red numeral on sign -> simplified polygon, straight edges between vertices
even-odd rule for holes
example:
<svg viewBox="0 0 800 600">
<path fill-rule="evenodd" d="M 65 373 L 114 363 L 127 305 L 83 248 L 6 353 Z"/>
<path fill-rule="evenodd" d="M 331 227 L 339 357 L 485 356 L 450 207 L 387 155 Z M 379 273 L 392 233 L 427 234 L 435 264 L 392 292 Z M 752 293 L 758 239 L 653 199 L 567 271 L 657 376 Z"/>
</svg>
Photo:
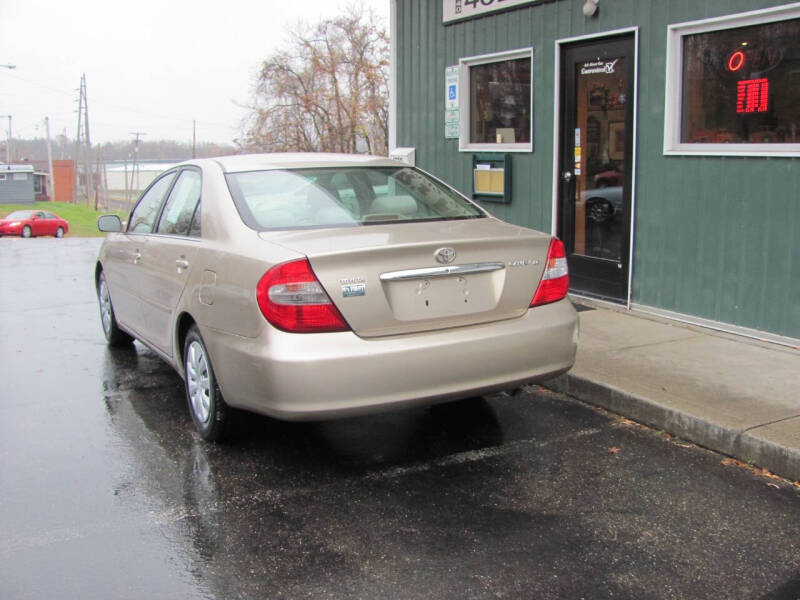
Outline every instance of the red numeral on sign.
<svg viewBox="0 0 800 600">
<path fill-rule="evenodd" d="M 744 114 L 758 112 L 766 112 L 768 109 L 769 81 L 765 78 L 760 79 L 738 81 L 737 88 L 737 113 Z"/>
</svg>

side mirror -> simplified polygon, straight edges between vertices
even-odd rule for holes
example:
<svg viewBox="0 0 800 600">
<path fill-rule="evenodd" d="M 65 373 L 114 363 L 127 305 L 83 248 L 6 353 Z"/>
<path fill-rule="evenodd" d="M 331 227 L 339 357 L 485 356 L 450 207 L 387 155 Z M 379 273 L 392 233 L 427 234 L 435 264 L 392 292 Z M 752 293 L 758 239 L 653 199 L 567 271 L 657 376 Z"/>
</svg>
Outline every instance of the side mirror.
<svg viewBox="0 0 800 600">
<path fill-rule="evenodd" d="M 99 217 L 97 222 L 98 230 L 102 232 L 122 232 L 122 224 L 118 215 L 103 215 Z"/>
</svg>

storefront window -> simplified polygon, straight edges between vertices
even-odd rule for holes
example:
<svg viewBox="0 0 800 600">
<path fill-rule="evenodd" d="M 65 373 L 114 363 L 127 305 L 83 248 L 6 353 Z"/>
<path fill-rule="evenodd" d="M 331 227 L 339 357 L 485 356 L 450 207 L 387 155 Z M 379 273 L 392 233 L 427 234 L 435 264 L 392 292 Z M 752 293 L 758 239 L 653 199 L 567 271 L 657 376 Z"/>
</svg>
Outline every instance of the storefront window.
<svg viewBox="0 0 800 600">
<path fill-rule="evenodd" d="M 531 58 L 523 58 L 472 66 L 470 70 L 470 94 L 471 98 L 470 131 L 470 143 L 528 143 L 530 139 L 531 73 Z"/>
<path fill-rule="evenodd" d="M 800 143 L 800 19 L 778 22 L 685 36 L 683 40 L 683 101 L 681 143 Z"/>
<path fill-rule="evenodd" d="M 532 75 L 533 51 L 529 48 L 490 55 L 461 59 L 461 84 L 466 92 L 462 97 L 466 101 L 460 107 L 460 150 L 477 150 L 532 151 L 533 124 L 532 119 Z"/>
<path fill-rule="evenodd" d="M 798 156 L 800 150 L 800 8 L 793 4 L 711 19 L 669 26 L 667 50 L 667 84 L 664 150 L 666 154 L 745 155 L 756 156 Z"/>
</svg>

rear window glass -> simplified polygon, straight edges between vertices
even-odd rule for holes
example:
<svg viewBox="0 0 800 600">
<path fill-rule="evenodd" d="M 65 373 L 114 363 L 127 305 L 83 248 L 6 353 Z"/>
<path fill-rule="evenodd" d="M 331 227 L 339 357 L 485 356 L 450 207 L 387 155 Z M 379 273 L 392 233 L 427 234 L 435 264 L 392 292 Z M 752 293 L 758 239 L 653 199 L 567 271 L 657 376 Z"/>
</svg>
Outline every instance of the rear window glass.
<svg viewBox="0 0 800 600">
<path fill-rule="evenodd" d="M 484 212 L 452 190 L 416 169 L 403 167 L 335 168 L 274 170 L 227 174 L 227 181 L 238 210 L 247 225 L 257 230 L 343 226 L 358 226 L 371 224 L 476 218 L 484 217 Z"/>
<path fill-rule="evenodd" d="M 28 211 L 22 210 L 24 211 L 17 211 L 13 212 L 6 217 L 6 219 L 25 219 L 29 218 L 33 215 L 34 211 Z"/>
</svg>

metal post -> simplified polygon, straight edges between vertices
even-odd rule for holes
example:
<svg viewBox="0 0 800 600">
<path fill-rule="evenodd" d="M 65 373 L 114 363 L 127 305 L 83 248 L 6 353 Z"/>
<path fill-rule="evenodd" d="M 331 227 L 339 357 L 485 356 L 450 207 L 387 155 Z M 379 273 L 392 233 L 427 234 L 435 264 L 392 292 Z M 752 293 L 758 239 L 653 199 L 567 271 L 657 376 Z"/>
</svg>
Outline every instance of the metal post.
<svg viewBox="0 0 800 600">
<path fill-rule="evenodd" d="M 11 160 L 12 152 L 11 154 L 12 138 L 12 115 L 7 115 L 8 120 L 7 143 L 7 150 L 6 154 L 7 164 L 11 165 Z"/>
<path fill-rule="evenodd" d="M 50 190 L 50 200 L 55 203 L 56 199 L 55 184 L 54 175 L 54 171 L 50 136 L 49 117 L 45 116 L 45 121 L 47 144 L 47 149 L 49 170 Z"/>
<path fill-rule="evenodd" d="M 94 175 L 92 171 L 91 156 L 91 146 L 89 130 L 88 103 L 88 99 L 86 87 L 86 81 L 85 74 L 83 74 L 82 81 L 84 100 L 84 107 L 85 117 L 84 121 L 85 131 L 86 153 L 86 158 L 85 162 L 86 166 L 86 188 L 87 206 L 91 206 L 91 192 L 90 181 L 94 180 Z M 96 181 L 95 184 L 95 210 L 97 210 L 96 187 Z"/>
<path fill-rule="evenodd" d="M 75 149 L 73 158 L 74 172 L 74 180 L 73 203 L 77 203 L 80 187 L 80 170 L 79 166 L 82 132 L 83 102 L 83 91 L 82 80 L 81 82 L 79 97 L 78 116 L 77 129 L 75 141 Z"/>
</svg>

